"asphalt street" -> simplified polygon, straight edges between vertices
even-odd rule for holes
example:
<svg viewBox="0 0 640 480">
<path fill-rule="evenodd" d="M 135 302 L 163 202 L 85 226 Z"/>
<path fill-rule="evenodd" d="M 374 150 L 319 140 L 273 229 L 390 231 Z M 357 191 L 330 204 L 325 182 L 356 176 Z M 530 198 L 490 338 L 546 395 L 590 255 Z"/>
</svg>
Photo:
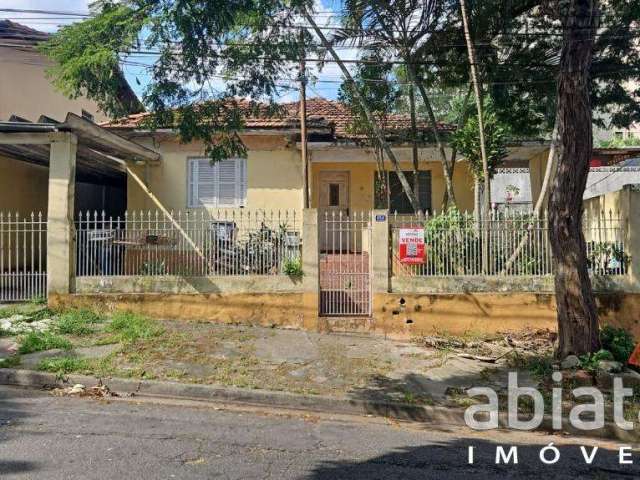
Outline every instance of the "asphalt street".
<svg viewBox="0 0 640 480">
<path fill-rule="evenodd" d="M 474 432 L 464 429 L 436 428 L 430 425 L 402 424 L 379 418 L 361 418 L 211 406 L 186 402 L 180 403 L 59 397 L 47 393 L 0 386 L 0 477 L 4 479 L 171 479 L 388 479 L 565 478 L 636 478 L 640 476 L 640 452 L 631 453 L 632 465 L 619 465 L 618 443 L 518 432 Z M 495 464 L 496 446 L 518 446 L 518 464 Z M 539 460 L 540 449 L 551 442 L 558 446 L 560 457 L 557 463 L 547 465 Z M 579 445 L 600 446 L 592 465 L 586 464 Z M 468 464 L 468 446 L 475 446 L 474 464 Z"/>
</svg>

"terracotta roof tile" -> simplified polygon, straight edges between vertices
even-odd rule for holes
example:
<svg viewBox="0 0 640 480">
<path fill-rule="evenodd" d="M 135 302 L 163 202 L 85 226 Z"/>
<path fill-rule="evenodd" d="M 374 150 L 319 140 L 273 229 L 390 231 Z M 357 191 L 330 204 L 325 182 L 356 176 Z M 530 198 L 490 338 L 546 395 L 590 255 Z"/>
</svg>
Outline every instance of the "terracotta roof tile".
<svg viewBox="0 0 640 480">
<path fill-rule="evenodd" d="M 307 120 L 309 128 L 332 128 L 336 139 L 352 139 L 364 137 L 350 131 L 353 117 L 347 106 L 340 102 L 317 98 L 307 99 Z M 299 128 L 299 102 L 283 103 L 283 112 L 269 116 L 266 112 L 266 105 L 263 111 L 264 115 L 259 112 L 255 116 L 255 109 L 251 109 L 250 102 L 244 101 L 238 101 L 239 108 L 246 109 L 245 128 L 258 129 Z M 388 133 L 395 133 L 410 130 L 410 119 L 408 115 L 402 114 L 391 114 L 386 117 L 384 128 Z M 103 126 L 114 128 L 135 128 L 140 127 L 143 120 L 148 114 L 144 113 L 133 115 L 103 124 Z M 422 131 L 430 131 L 430 126 L 424 121 L 418 121 L 418 128 Z M 439 131 L 453 131 L 454 127 L 447 124 L 439 124 Z"/>
</svg>

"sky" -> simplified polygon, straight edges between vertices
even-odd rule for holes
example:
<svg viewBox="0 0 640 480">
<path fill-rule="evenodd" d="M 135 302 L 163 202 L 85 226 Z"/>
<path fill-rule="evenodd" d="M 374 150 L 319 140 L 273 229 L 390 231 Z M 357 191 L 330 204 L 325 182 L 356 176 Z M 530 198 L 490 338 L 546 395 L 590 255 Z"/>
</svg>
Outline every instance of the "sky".
<svg viewBox="0 0 640 480">
<path fill-rule="evenodd" d="M 0 0 L 0 9 L 42 10 L 60 12 L 88 13 L 90 0 Z M 321 97 L 332 99 L 336 98 L 341 78 L 338 66 L 334 63 L 329 63 L 320 72 L 315 64 L 308 64 L 309 73 L 316 77 L 317 81 L 309 85 L 307 94 L 308 98 Z M 0 11 L 0 19 L 9 19 L 41 31 L 54 32 L 62 25 L 77 21 L 82 18 L 40 13 L 24 13 Z M 316 17 L 317 23 L 322 26 L 335 26 L 338 21 L 332 12 L 340 8 L 341 0 L 316 0 L 315 10 L 320 12 Z M 139 97 L 142 93 L 149 78 L 145 66 L 123 65 L 123 70 L 128 81 Z M 293 101 L 298 99 L 298 90 L 283 90 L 277 101 Z M 340 56 L 344 59 L 356 59 L 358 52 L 353 48 L 340 49 Z M 153 59 L 136 57 L 135 62 L 150 64 Z M 212 81 L 213 86 L 222 86 L 222 80 L 218 79 Z M 289 79 L 282 81 L 294 85 Z"/>
</svg>

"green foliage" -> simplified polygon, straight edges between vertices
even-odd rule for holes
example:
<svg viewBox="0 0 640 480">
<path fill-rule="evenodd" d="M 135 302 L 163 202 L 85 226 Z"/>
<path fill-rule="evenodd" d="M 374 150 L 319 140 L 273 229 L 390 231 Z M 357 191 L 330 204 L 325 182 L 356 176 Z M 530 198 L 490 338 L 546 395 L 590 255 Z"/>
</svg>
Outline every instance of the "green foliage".
<svg viewBox="0 0 640 480">
<path fill-rule="evenodd" d="M 0 307 L 0 319 L 7 318 L 8 318 L 14 315 L 21 313 L 19 309 L 15 307 Z"/>
<path fill-rule="evenodd" d="M 54 334 L 50 332 L 31 332 L 22 337 L 18 352 L 21 354 L 26 354 L 41 351 L 56 349 L 70 350 L 72 346 L 71 342 L 65 338 Z"/>
<path fill-rule="evenodd" d="M 58 333 L 63 334 L 76 335 L 78 336 L 90 334 L 94 331 L 92 325 L 99 323 L 103 320 L 93 311 L 86 309 L 79 309 L 77 310 L 70 310 L 63 313 L 57 320 L 55 324 L 55 329 Z"/>
<path fill-rule="evenodd" d="M 128 343 L 133 343 L 140 339 L 144 340 L 153 338 L 161 334 L 164 331 L 147 318 L 135 313 L 129 312 L 120 312 L 113 315 L 111 322 L 107 327 L 106 331 L 113 333 L 119 342 Z"/>
<path fill-rule="evenodd" d="M 87 360 L 75 357 L 66 356 L 64 357 L 42 359 L 37 366 L 37 370 L 55 373 L 59 375 L 67 374 L 77 372 L 85 372 L 90 369 L 90 365 Z"/>
<path fill-rule="evenodd" d="M 20 365 L 21 361 L 21 359 L 19 355 L 12 355 L 12 356 L 1 359 L 0 360 L 0 368 L 14 368 Z"/>
<path fill-rule="evenodd" d="M 598 242 L 592 241 L 587 243 L 587 257 L 588 267 L 598 274 L 617 273 L 622 274 L 626 273 L 630 262 L 631 258 L 623 249 L 619 244 L 611 242 Z"/>
<path fill-rule="evenodd" d="M 139 32 L 149 24 L 147 7 L 136 8 L 133 2 L 124 2 L 118 3 L 106 1 L 99 15 L 61 28 L 49 41 L 39 48 L 55 62 L 48 72 L 55 86 L 64 94 L 73 99 L 83 95 L 97 102 L 101 109 L 110 116 L 117 117 L 131 113 L 131 105 L 123 102 L 123 82 L 120 72 L 120 52 L 124 53 L 140 48 Z"/>
<path fill-rule="evenodd" d="M 162 275 L 166 274 L 166 265 L 164 261 L 150 261 L 148 262 L 144 262 L 140 268 L 139 275 Z"/>
<path fill-rule="evenodd" d="M 302 262 L 300 257 L 296 257 L 294 258 L 288 258 L 284 260 L 283 267 L 283 273 L 289 276 L 294 277 L 302 277 L 303 275 Z"/>
<path fill-rule="evenodd" d="M 485 144 L 487 155 L 489 175 L 491 179 L 496 171 L 508 154 L 506 145 L 507 141 L 507 129 L 499 121 L 491 104 L 487 103 L 484 110 L 484 122 Z M 483 181 L 483 169 L 481 151 L 478 119 L 477 115 L 471 115 L 464 126 L 453 134 L 453 139 L 452 144 L 457 148 L 459 153 L 467 159 L 474 177 L 480 181 Z"/>
<path fill-rule="evenodd" d="M 602 348 L 610 351 L 616 361 L 626 364 L 635 347 L 635 343 L 633 337 L 629 332 L 622 328 L 618 328 L 608 325 L 600 330 L 600 337 Z"/>
<path fill-rule="evenodd" d="M 427 260 L 431 265 L 430 269 L 435 275 L 456 274 L 463 274 L 478 263 L 480 242 L 474 231 L 474 221 L 471 215 L 462 213 L 454 207 L 444 212 L 433 216 L 425 222 L 425 242 L 427 246 Z M 452 248 L 452 240 L 455 241 L 455 248 Z"/>
<path fill-rule="evenodd" d="M 237 133 L 244 127 L 243 116 L 256 106 L 230 99 L 251 98 L 271 102 L 282 94 L 281 79 L 290 74 L 290 63 L 299 61 L 300 37 L 299 28 L 291 28 L 296 21 L 293 9 L 304 1 L 266 0 L 211 1 L 193 0 L 159 2 L 155 0 L 98 0 L 94 6 L 95 15 L 61 29 L 41 49 L 55 64 L 49 72 L 56 86 L 69 97 L 84 95 L 96 101 L 103 111 L 115 117 L 129 113 L 130 107 L 123 103 L 123 86 L 119 74 L 120 63 L 130 61 L 126 56 L 140 50 L 147 52 L 152 62 L 149 82 L 144 91 L 143 100 L 150 113 L 145 122 L 145 128 L 176 128 L 182 142 L 203 141 L 206 153 L 214 161 L 247 153 Z M 307 55 L 315 50 L 306 34 Z M 225 76 L 224 88 L 211 80 Z"/>
<path fill-rule="evenodd" d="M 605 361 L 614 360 L 613 354 L 609 351 L 605 349 L 602 349 L 597 352 L 584 355 L 579 357 L 580 363 L 580 368 L 592 372 L 596 370 L 600 361 Z"/>
<path fill-rule="evenodd" d="M 629 147 L 640 146 L 640 137 L 636 137 L 634 134 L 626 138 L 614 137 L 608 140 L 603 140 L 599 142 L 599 147 L 604 148 L 620 148 Z"/>
</svg>

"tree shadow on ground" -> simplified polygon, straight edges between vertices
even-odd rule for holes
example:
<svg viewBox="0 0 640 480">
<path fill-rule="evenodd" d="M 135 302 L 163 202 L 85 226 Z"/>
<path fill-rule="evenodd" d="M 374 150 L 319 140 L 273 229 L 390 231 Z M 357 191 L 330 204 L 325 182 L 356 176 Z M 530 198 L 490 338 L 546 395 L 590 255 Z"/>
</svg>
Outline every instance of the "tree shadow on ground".
<svg viewBox="0 0 640 480">
<path fill-rule="evenodd" d="M 459 438 L 452 442 L 442 441 L 426 446 L 401 448 L 365 460 L 353 461 L 348 460 L 324 462 L 317 466 L 306 478 L 312 480 L 360 479 L 364 480 L 421 479 L 452 479 L 533 478 L 574 479 L 578 478 L 603 479 L 619 479 L 639 478 L 640 468 L 636 458 L 633 465 L 620 465 L 618 461 L 618 449 L 600 447 L 591 465 L 586 464 L 579 445 L 557 445 L 560 455 L 557 464 L 545 465 L 539 458 L 540 452 L 546 443 L 532 444 L 517 442 L 502 445 L 506 453 L 512 445 L 518 447 L 518 464 L 496 464 L 496 447 L 502 444 L 470 437 Z M 468 464 L 468 446 L 474 446 L 474 464 Z M 590 456 L 593 443 L 586 442 L 586 454 Z M 553 454 L 549 451 L 548 458 L 552 458 Z"/>
<path fill-rule="evenodd" d="M 477 374 L 455 374 L 445 378 L 431 378 L 427 375 L 416 373 L 409 373 L 399 378 L 392 378 L 382 375 L 377 375 L 370 378 L 364 386 L 351 389 L 347 394 L 350 399 L 363 402 L 367 413 L 372 415 L 397 418 L 415 421 L 428 421 L 432 419 L 425 411 L 424 406 L 432 406 L 459 407 L 451 411 L 451 417 L 460 417 L 459 410 L 464 405 L 456 403 L 456 399 L 466 400 L 466 389 L 479 386 L 492 385 L 498 391 L 502 389 L 490 381 L 480 379 Z"/>
<path fill-rule="evenodd" d="M 12 388 L 4 386 L 0 386 L 0 478 L 4 477 L 11 474 L 25 474 L 30 472 L 34 472 L 38 468 L 35 462 L 24 460 L 11 460 L 6 453 L 2 453 L 4 449 L 2 444 L 12 440 L 20 435 L 15 428 L 27 414 L 22 408 L 18 399 L 23 396 L 23 390 L 16 388 Z M 24 452 L 27 457 L 29 452 Z"/>
</svg>

